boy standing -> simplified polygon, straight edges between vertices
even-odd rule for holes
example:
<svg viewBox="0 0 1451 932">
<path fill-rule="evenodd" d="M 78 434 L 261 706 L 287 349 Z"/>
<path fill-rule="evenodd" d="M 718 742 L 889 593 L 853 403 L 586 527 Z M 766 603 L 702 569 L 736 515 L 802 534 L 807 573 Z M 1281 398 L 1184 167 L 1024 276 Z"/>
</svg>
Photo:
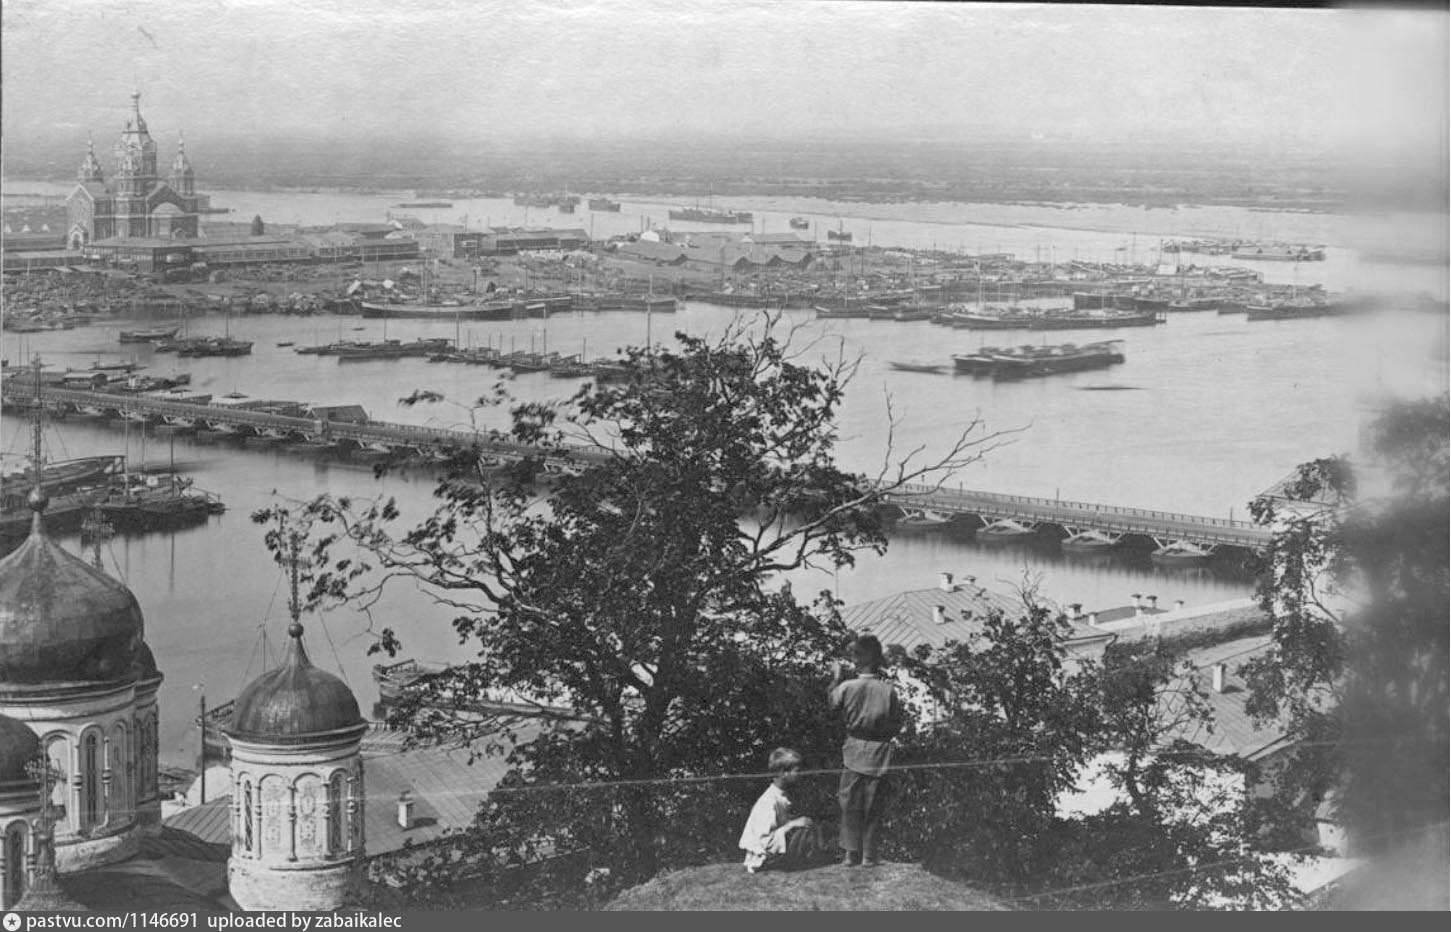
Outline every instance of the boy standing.
<svg viewBox="0 0 1451 932">
<path fill-rule="evenodd" d="M 808 817 L 791 818 L 791 802 L 786 790 L 799 779 L 802 759 L 799 753 L 787 748 L 776 748 L 769 757 L 768 769 L 772 775 L 772 782 L 754 805 L 739 842 L 739 847 L 746 851 L 744 866 L 749 873 L 755 873 L 762 868 L 783 866 L 804 861 L 812 851 L 815 832 L 814 822 Z"/>
<path fill-rule="evenodd" d="M 852 647 L 856 676 L 850 679 L 845 664 L 838 664 L 829 692 L 830 707 L 842 719 L 847 735 L 843 747 L 843 766 L 838 795 L 842 813 L 840 834 L 841 864 L 848 866 L 877 866 L 877 836 L 886 800 L 886 773 L 890 764 L 891 740 L 902 728 L 902 709 L 892 684 L 881 675 L 885 663 L 881 644 L 874 635 L 862 635 L 854 641 Z"/>
</svg>

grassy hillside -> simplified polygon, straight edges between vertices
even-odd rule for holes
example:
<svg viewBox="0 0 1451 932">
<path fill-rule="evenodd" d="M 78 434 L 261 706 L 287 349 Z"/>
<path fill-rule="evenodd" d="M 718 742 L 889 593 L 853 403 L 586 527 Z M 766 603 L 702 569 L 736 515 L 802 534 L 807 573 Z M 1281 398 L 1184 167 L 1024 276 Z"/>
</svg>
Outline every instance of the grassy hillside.
<svg viewBox="0 0 1451 932">
<path fill-rule="evenodd" d="M 796 872 L 766 872 L 748 875 L 740 863 L 728 863 L 670 872 L 623 893 L 605 908 L 626 911 L 707 910 L 768 911 L 787 910 L 856 911 L 860 910 L 971 911 L 1004 910 L 1010 908 L 964 886 L 934 876 L 913 865 L 888 863 L 874 868 L 825 867 Z"/>
</svg>

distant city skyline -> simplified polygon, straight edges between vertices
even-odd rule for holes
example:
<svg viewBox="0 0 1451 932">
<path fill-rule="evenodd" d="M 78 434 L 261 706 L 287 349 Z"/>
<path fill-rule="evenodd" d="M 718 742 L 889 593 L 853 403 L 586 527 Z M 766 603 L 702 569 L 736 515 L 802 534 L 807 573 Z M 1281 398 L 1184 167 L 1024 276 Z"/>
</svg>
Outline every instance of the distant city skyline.
<svg viewBox="0 0 1451 932">
<path fill-rule="evenodd" d="M 1432 11 L 1299 10 L 828 2 L 546 2 L 533 4 L 316 0 L 164 0 L 137 6 L 120 1 L 9 0 L 3 10 L 3 135 L 19 146 L 96 137 L 99 146 L 121 128 L 133 87 L 165 147 L 183 130 L 194 140 L 262 136 L 308 139 L 418 136 L 473 141 L 548 135 L 607 139 L 666 133 L 777 137 L 901 133 L 947 140 L 973 136 L 1236 141 L 1289 148 L 1351 146 L 1362 157 L 1384 152 L 1445 153 L 1446 119 L 1446 15 Z"/>
</svg>

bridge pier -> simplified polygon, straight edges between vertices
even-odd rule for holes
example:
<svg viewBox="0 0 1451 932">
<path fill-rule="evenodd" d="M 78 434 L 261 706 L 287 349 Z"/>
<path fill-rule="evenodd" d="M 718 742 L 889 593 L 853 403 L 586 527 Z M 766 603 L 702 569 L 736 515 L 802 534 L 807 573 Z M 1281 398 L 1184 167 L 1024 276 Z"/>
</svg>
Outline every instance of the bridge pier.
<svg viewBox="0 0 1451 932">
<path fill-rule="evenodd" d="M 1017 518 L 1001 518 L 990 520 L 976 532 L 977 539 L 986 542 L 995 542 L 1027 539 L 1036 535 L 1041 525 L 1039 521 Z"/>
<path fill-rule="evenodd" d="M 1185 539 L 1162 538 L 1157 536 L 1152 538 L 1156 546 L 1151 555 L 1151 562 L 1167 565 L 1198 565 L 1210 560 L 1219 546 L 1218 543 Z"/>
<path fill-rule="evenodd" d="M 1069 535 L 1060 543 L 1063 551 L 1091 553 L 1108 551 L 1117 545 L 1125 535 L 1121 532 L 1108 531 L 1078 526 L 1064 525 L 1064 529 Z"/>
<path fill-rule="evenodd" d="M 951 516 L 934 510 L 916 506 L 898 504 L 901 515 L 894 525 L 900 530 L 910 530 L 940 528 L 946 528 L 951 522 Z"/>
</svg>

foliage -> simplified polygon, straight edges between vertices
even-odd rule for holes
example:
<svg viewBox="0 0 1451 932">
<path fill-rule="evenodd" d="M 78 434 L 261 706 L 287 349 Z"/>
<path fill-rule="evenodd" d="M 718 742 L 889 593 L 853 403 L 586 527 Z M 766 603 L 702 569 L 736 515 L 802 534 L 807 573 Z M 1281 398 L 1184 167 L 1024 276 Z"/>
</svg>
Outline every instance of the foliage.
<svg viewBox="0 0 1451 932">
<path fill-rule="evenodd" d="M 1089 699 L 1090 679 L 1064 667 L 1067 620 L 1030 601 L 1021 617 L 992 612 L 984 619 L 981 640 L 970 644 L 951 642 L 938 651 L 924 650 L 912 659 L 905 672 L 926 687 L 932 723 L 904 741 L 899 761 L 907 770 L 897 777 L 903 802 L 894 808 L 892 839 L 897 857 L 921 858 L 927 869 L 1012 892 L 1025 888 L 1051 855 L 1047 846 L 1058 794 L 1070 788 L 1092 753 L 1091 736 L 1097 732 L 1097 708 Z M 914 764 L 970 762 L 969 766 L 912 769 Z"/>
<path fill-rule="evenodd" d="M 1448 531 L 1447 396 L 1392 405 L 1367 430 L 1367 449 L 1354 469 L 1348 456 L 1305 464 L 1280 500 L 1263 499 L 1253 504 L 1257 520 L 1276 529 L 1260 593 L 1261 603 L 1273 619 L 1273 651 L 1248 669 L 1252 710 L 1264 717 L 1283 715 L 1303 749 L 1281 780 L 1282 801 L 1307 805 L 1332 793 L 1336 812 L 1361 854 L 1396 844 L 1420 828 L 1444 825 L 1447 808 Z"/>
<path fill-rule="evenodd" d="M 1221 901 L 1253 906 L 1279 902 L 1288 890 L 1284 871 L 1250 851 L 1256 820 L 1242 793 L 1247 766 L 1235 757 L 1216 755 L 1181 737 L 1212 726 L 1212 715 L 1180 650 L 1166 647 L 1108 653 L 1101 663 L 1070 661 L 1063 641 L 1070 627 L 1027 594 L 1024 611 L 1015 618 L 999 613 L 987 618 L 980 639 L 904 659 L 912 677 L 926 684 L 933 721 L 907 741 L 890 835 L 899 858 L 920 859 L 930 869 L 1035 908 L 1191 908 Z M 1121 799 L 1093 816 L 1069 817 L 1059 810 L 1060 795 L 1081 785 L 1095 766 Z"/>
<path fill-rule="evenodd" d="M 887 543 L 876 509 L 884 492 L 903 484 L 939 480 L 987 451 L 994 439 L 975 422 L 934 462 L 888 458 L 873 482 L 833 464 L 834 416 L 856 363 L 842 358 L 805 366 L 773 317 L 754 330 L 738 321 L 716 342 L 677 333 L 677 350 L 630 349 L 625 383 L 587 386 L 568 405 L 516 405 L 510 442 L 519 462 L 498 462 L 499 449 L 465 451 L 438 489 L 435 513 L 401 531 L 396 505 L 318 498 L 300 516 L 313 525 L 309 600 L 370 604 L 393 579 L 416 580 L 457 612 L 453 625 L 461 641 L 477 648 L 476 660 L 419 683 L 397 715 L 421 738 L 472 740 L 509 757 L 511 772 L 449 854 L 421 861 L 426 887 L 442 889 L 458 874 L 491 875 L 503 866 L 570 852 L 587 852 L 590 865 L 609 869 L 601 887 L 637 882 L 664 865 L 692 864 L 731 853 L 746 811 L 767 780 L 760 773 L 770 749 L 786 743 L 816 762 L 834 758 L 838 740 L 824 705 L 827 668 L 848 637 L 831 598 L 803 606 L 779 575 L 802 567 L 848 567 L 861 551 L 880 553 Z M 522 703 L 554 714 L 513 722 L 473 711 L 478 700 Z M 401 646 L 396 630 L 381 631 L 378 648 L 393 653 Z M 411 402 L 438 400 L 431 393 L 414 393 Z M 714 779 L 723 774 L 756 774 L 748 779 Z"/>
</svg>

